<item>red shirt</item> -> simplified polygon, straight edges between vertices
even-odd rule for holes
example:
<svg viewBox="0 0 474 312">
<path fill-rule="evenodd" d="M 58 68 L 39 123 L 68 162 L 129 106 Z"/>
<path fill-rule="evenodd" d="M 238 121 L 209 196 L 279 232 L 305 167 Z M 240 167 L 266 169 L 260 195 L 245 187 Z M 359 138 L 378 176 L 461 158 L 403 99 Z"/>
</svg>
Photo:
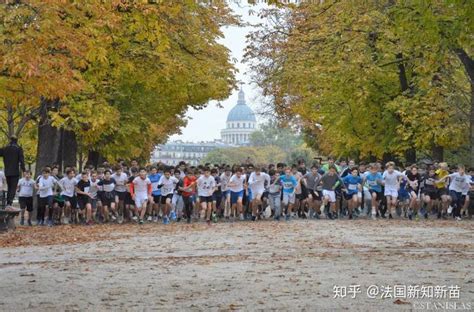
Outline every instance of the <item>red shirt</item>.
<svg viewBox="0 0 474 312">
<path fill-rule="evenodd" d="M 183 187 L 185 187 L 185 188 L 189 186 L 197 180 L 198 179 L 194 176 L 191 177 L 185 176 L 183 180 Z M 192 191 L 191 192 L 187 192 L 183 191 L 182 194 L 182 196 L 187 197 L 191 196 L 195 194 L 195 187 L 196 186 L 192 187 Z"/>
</svg>

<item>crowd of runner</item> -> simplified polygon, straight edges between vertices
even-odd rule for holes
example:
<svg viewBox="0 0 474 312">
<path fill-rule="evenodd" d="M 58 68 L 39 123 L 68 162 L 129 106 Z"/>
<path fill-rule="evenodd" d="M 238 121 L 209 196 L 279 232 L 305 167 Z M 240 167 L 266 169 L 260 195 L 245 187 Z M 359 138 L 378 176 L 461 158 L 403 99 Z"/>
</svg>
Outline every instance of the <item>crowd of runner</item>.
<svg viewBox="0 0 474 312">
<path fill-rule="evenodd" d="M 28 170 L 19 182 L 17 192 L 21 213 L 20 225 L 32 225 L 32 213 L 35 205 L 37 225 L 83 224 L 136 222 L 140 224 L 147 222 L 188 222 L 205 221 L 209 223 L 223 221 L 272 219 L 276 220 L 298 218 L 322 219 L 393 218 L 419 219 L 423 218 L 454 219 L 471 218 L 474 200 L 474 169 L 466 170 L 462 164 L 450 169 L 445 162 L 419 167 L 415 165 L 399 168 L 393 162 L 356 165 L 353 161 L 336 163 L 332 157 L 324 164 L 314 164 L 308 168 L 304 162 L 288 166 L 282 163 L 262 167 L 249 164 L 228 166 L 220 165 L 190 166 L 182 161 L 176 168 L 160 164 L 140 168 L 136 161 L 132 161 L 129 168 L 124 162 L 111 167 L 108 163 L 96 169 L 90 166 L 78 174 L 74 168 L 66 168 L 63 175 L 56 166 L 45 167 L 35 180 Z M 0 171 L 0 191 L 5 183 Z"/>
</svg>

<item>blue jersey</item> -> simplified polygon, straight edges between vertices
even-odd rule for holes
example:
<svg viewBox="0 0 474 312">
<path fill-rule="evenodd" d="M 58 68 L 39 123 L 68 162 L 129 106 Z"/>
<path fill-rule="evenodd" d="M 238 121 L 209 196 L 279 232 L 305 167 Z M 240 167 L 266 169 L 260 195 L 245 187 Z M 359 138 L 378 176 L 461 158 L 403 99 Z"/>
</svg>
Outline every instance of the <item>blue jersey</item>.
<svg viewBox="0 0 474 312">
<path fill-rule="evenodd" d="M 292 193 L 297 184 L 297 181 L 295 177 L 294 176 L 286 177 L 286 175 L 280 177 L 280 181 L 282 182 L 283 190 L 284 193 Z"/>
<path fill-rule="evenodd" d="M 348 194 L 351 195 L 356 194 L 358 191 L 358 185 L 361 184 L 362 184 L 362 178 L 359 176 L 354 176 L 351 174 L 347 175 L 343 178 L 343 181 L 348 191 Z"/>
<path fill-rule="evenodd" d="M 150 174 L 148 177 L 150 180 L 152 187 L 152 195 L 155 196 L 160 196 L 161 194 L 161 189 L 158 188 L 158 183 L 161 177 L 161 174 L 157 173 L 155 174 Z"/>
<path fill-rule="evenodd" d="M 378 172 L 374 174 L 370 173 L 366 175 L 366 180 L 368 187 L 370 191 L 381 192 L 382 190 L 382 189 L 381 185 L 377 183 L 377 180 L 380 180 L 380 182 L 383 178 L 382 174 Z"/>
</svg>

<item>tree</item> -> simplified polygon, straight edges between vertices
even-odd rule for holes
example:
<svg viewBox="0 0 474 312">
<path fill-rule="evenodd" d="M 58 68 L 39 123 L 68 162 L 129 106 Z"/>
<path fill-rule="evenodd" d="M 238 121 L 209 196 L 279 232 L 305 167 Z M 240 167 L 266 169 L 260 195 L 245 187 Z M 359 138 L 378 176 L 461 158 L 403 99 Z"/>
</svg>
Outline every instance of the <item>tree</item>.
<svg viewBox="0 0 474 312">
<path fill-rule="evenodd" d="M 264 146 L 273 145 L 279 147 L 287 153 L 291 151 L 295 148 L 303 144 L 303 140 L 296 130 L 291 129 L 290 126 L 281 126 L 276 122 L 270 119 L 270 120 L 263 124 L 259 126 L 259 129 L 254 132 L 250 135 L 250 145 L 255 146 Z"/>
<path fill-rule="evenodd" d="M 0 6 L 0 14 L 3 22 L 0 37 L 5 44 L 0 48 L 2 58 L 0 84 L 0 118 L 6 126 L 1 128 L 6 136 L 21 135 L 28 124 L 36 121 L 38 125 L 38 167 L 57 161 L 75 163 L 77 153 L 91 151 L 111 159 L 139 157 L 148 158 L 155 144 L 163 141 L 185 124 L 184 114 L 189 107 L 202 108 L 211 100 L 221 100 L 227 97 L 235 86 L 234 71 L 227 48 L 217 42 L 222 36 L 220 26 L 239 23 L 224 3 L 200 3 L 189 0 L 170 2 L 101 1 L 65 2 L 59 1 L 39 1 L 17 2 Z"/>
<path fill-rule="evenodd" d="M 384 157 L 388 154 L 401 157 L 408 151 L 430 151 L 438 147 L 450 150 L 460 149 L 467 141 L 469 120 L 463 112 L 469 111 L 470 96 L 465 96 L 469 81 L 451 47 L 452 39 L 470 49 L 473 40 L 466 40 L 472 31 L 471 3 L 458 1 L 430 3 L 423 2 L 409 3 L 401 1 L 388 0 L 367 3 L 336 1 L 325 1 L 318 5 L 304 3 L 281 10 L 271 9 L 263 12 L 266 22 L 249 37 L 254 44 L 247 49 L 247 59 L 255 74 L 254 79 L 263 89 L 265 95 L 273 98 L 273 106 L 278 118 L 292 122 L 302 128 L 308 143 L 313 146 L 317 145 L 323 152 L 356 157 Z"/>
<path fill-rule="evenodd" d="M 230 165 L 246 163 L 248 159 L 255 165 L 263 165 L 280 162 L 286 159 L 286 153 L 279 147 L 269 145 L 271 146 L 247 147 L 239 147 L 216 149 L 208 153 L 208 154 L 200 163 L 225 164 Z"/>
</svg>

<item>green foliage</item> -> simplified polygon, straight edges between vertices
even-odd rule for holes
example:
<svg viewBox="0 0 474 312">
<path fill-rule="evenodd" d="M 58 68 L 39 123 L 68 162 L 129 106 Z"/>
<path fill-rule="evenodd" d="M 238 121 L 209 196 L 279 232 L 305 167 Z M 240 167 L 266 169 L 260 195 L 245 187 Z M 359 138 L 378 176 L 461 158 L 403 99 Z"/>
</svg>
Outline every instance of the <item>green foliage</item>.
<svg viewBox="0 0 474 312">
<path fill-rule="evenodd" d="M 81 151 L 94 150 L 111 159 L 139 157 L 148 158 L 155 144 L 166 141 L 168 136 L 179 131 L 179 127 L 185 125 L 184 115 L 188 108 L 202 108 L 211 100 L 221 100 L 227 98 L 235 86 L 234 69 L 228 49 L 217 41 L 222 37 L 221 26 L 239 23 L 224 2 L 214 3 L 200 3 L 190 0 L 149 2 L 145 1 L 101 1 L 95 0 L 83 2 L 45 1 L 35 1 L 0 5 L 0 39 L 4 43 L 0 48 L 1 61 L 0 90 L 0 128 L 6 137 L 14 134 L 22 136 L 30 125 L 37 121 L 41 110 L 48 110 L 49 121 L 53 126 L 75 131 Z M 53 108 L 44 103 L 58 103 Z"/>
<path fill-rule="evenodd" d="M 264 95 L 273 98 L 273 108 L 278 118 L 301 127 L 305 139 L 310 146 L 319 148 L 323 153 L 341 156 L 381 157 L 386 153 L 401 155 L 405 151 L 413 148 L 423 152 L 430 151 L 433 146 L 440 146 L 448 150 L 462 149 L 469 141 L 469 112 L 472 105 L 471 82 L 455 51 L 458 47 L 472 54 L 473 48 L 472 36 L 474 1 L 423 2 L 389 1 L 368 2 L 348 1 L 326 1 L 316 4 L 308 2 L 284 10 L 268 9 L 261 14 L 268 21 L 250 35 L 251 46 L 247 48 L 246 57 L 254 73 L 254 79 L 264 91 Z"/>
</svg>

